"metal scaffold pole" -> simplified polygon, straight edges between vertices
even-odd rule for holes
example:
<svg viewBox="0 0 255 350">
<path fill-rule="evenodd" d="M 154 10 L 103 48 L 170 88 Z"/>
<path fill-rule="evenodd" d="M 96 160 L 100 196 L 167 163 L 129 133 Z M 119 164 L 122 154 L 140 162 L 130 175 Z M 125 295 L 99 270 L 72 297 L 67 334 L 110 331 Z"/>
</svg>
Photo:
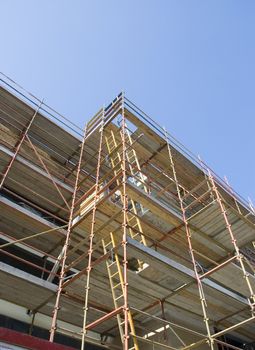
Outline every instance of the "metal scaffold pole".
<svg viewBox="0 0 255 350">
<path fill-rule="evenodd" d="M 129 330 L 128 325 L 129 321 L 128 296 L 128 287 L 127 266 L 128 262 L 127 257 L 127 223 L 128 201 L 126 187 L 127 176 L 126 161 L 126 151 L 125 130 L 126 124 L 125 117 L 124 100 L 124 96 L 122 93 L 122 125 L 121 129 L 122 145 L 122 170 L 123 194 L 122 192 L 123 198 L 123 235 L 122 239 L 123 251 L 123 267 L 124 289 L 124 319 L 125 323 L 124 324 L 124 333 L 123 337 L 124 337 L 123 349 L 128 350 L 129 344 Z"/>
<path fill-rule="evenodd" d="M 101 126 L 99 130 L 100 134 L 99 146 L 97 163 L 96 178 L 94 196 L 94 203 L 93 203 L 91 228 L 89 238 L 88 261 L 87 270 L 87 274 L 85 290 L 84 308 L 83 323 L 82 333 L 81 350 L 84 350 L 85 346 L 85 340 L 87 331 L 86 330 L 88 312 L 89 308 L 88 306 L 89 298 L 90 282 L 92 266 L 91 267 L 92 261 L 93 250 L 95 230 L 96 218 L 97 207 L 98 193 L 100 188 L 99 184 L 100 174 L 100 169 L 103 141 L 104 125 L 105 111 L 103 107 Z"/>
<path fill-rule="evenodd" d="M 69 245 L 72 228 L 72 224 L 74 215 L 74 210 L 78 188 L 79 182 L 79 178 L 84 149 L 87 132 L 87 125 L 85 125 L 83 138 L 82 140 L 80 154 L 79 159 L 76 176 L 75 184 L 72 196 L 72 201 L 70 211 L 68 224 L 65 242 L 62 253 L 62 263 L 60 275 L 55 304 L 53 312 L 52 322 L 50 332 L 50 337 L 49 339 L 52 343 L 54 340 L 55 333 L 57 329 L 57 322 L 58 314 L 60 307 L 60 300 L 63 287 L 65 272 L 65 266 L 67 257 L 67 253 Z"/>
<path fill-rule="evenodd" d="M 177 175 L 174 162 L 170 144 L 169 145 L 168 136 L 165 128 L 165 140 L 167 144 L 168 153 L 170 161 L 171 168 L 173 173 L 173 177 L 176 185 L 177 193 L 179 201 L 186 233 L 187 240 L 188 244 L 188 247 L 192 262 L 194 272 L 197 283 L 200 301 L 201 305 L 205 324 L 208 338 L 208 343 L 211 350 L 214 350 L 213 339 L 211 336 L 210 326 L 209 323 L 209 319 L 207 315 L 206 306 L 206 301 L 201 280 L 200 281 L 199 274 L 197 268 L 197 264 L 195 259 L 194 252 L 192 245 L 191 233 L 188 221 L 186 215 L 182 197 L 180 189 Z"/>
</svg>

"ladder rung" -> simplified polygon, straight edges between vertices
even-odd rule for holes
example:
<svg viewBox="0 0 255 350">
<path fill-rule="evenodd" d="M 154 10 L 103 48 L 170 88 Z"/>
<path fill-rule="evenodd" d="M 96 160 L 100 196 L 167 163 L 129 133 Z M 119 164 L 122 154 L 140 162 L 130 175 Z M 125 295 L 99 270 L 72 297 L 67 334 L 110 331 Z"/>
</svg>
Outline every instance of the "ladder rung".
<svg viewBox="0 0 255 350">
<path fill-rule="evenodd" d="M 116 265 L 116 261 L 114 261 L 109 264 L 108 262 L 108 267 L 110 267 L 114 265 L 115 263 Z"/>
<path fill-rule="evenodd" d="M 137 221 L 136 222 L 130 225 L 130 224 L 129 222 L 129 226 L 132 226 L 129 228 L 137 229 L 135 228 L 139 227 L 139 225 Z"/>
<path fill-rule="evenodd" d="M 121 295 L 114 299 L 116 301 L 124 297 L 123 293 L 122 295 Z"/>
<path fill-rule="evenodd" d="M 131 221 L 133 221 L 137 222 L 138 220 L 138 218 L 134 216 L 130 219 L 129 217 L 128 219 L 129 223 Z M 132 203 L 128 203 L 130 207 L 130 205 Z M 133 206 L 132 205 L 132 207 L 133 207 Z"/>
<path fill-rule="evenodd" d="M 132 225 L 132 220 L 128 220 L 128 223 L 131 229 L 133 227 L 136 225 L 138 225 L 137 221 L 135 221 Z"/>
<path fill-rule="evenodd" d="M 132 234 L 131 232 L 131 238 L 135 239 L 137 236 L 141 236 L 142 235 L 138 232 Z M 138 238 L 139 240 L 139 237 Z"/>
<path fill-rule="evenodd" d="M 117 288 L 122 285 L 121 282 L 119 283 L 114 286 L 113 285 L 113 289 Z"/>
<path fill-rule="evenodd" d="M 118 274 L 120 273 L 118 271 L 116 272 L 112 275 L 110 275 L 111 278 L 117 275 Z"/>
<path fill-rule="evenodd" d="M 112 245 L 112 242 L 111 241 L 105 245 L 104 246 L 105 248 L 109 246 L 110 245 Z"/>
</svg>

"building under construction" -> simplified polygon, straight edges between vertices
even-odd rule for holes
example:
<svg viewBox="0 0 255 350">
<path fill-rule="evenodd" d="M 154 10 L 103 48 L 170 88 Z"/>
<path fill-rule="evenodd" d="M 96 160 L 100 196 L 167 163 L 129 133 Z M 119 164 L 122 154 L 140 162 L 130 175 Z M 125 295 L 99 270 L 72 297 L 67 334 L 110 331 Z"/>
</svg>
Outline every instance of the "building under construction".
<svg viewBox="0 0 255 350">
<path fill-rule="evenodd" d="M 202 160 L 197 158 L 160 126 L 121 93 L 106 107 L 102 108 L 81 128 L 77 126 L 5 76 L 1 76 L 0 105 L 1 127 L 1 186 L 1 242 L 1 261 L 0 265 L 1 283 L 1 309 L 0 348 L 65 349 L 183 350 L 194 349 L 254 349 L 255 337 L 255 256 L 253 242 L 255 238 L 255 213 L 253 207 L 237 194 L 226 181 L 219 178 Z"/>
</svg>

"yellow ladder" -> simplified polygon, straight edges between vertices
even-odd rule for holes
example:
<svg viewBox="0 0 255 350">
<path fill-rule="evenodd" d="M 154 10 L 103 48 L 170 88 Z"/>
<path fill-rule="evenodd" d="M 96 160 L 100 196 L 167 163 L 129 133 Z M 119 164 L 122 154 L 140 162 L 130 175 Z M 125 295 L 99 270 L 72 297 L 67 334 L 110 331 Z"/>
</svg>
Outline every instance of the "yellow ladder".
<svg viewBox="0 0 255 350">
<path fill-rule="evenodd" d="M 126 128 L 125 131 L 125 138 L 127 145 L 127 150 L 126 154 L 128 163 L 130 170 L 131 173 L 134 178 L 134 180 L 138 183 L 140 188 L 144 190 L 147 194 L 148 193 L 148 189 L 146 184 L 145 182 L 147 178 L 146 177 L 141 171 L 141 169 L 139 161 L 136 152 L 132 147 L 133 141 L 131 137 L 130 133 Z"/>
<path fill-rule="evenodd" d="M 144 245 L 147 246 L 146 240 L 143 234 L 143 229 L 139 218 L 135 201 L 132 199 L 128 199 L 128 206 L 131 210 L 130 209 L 127 216 L 128 230 L 129 234 L 131 238 L 135 239 Z M 120 148 L 116 141 L 116 139 L 113 131 L 111 129 L 110 135 L 105 137 L 108 153 L 110 159 L 111 165 L 114 170 L 115 176 L 121 169 L 121 161 L 122 159 L 119 151 L 117 150 Z M 130 147 L 127 151 L 127 159 L 129 154 L 129 159 L 131 159 L 133 163 L 135 163 L 137 168 L 141 170 L 137 156 L 135 151 Z M 130 135 L 128 131 L 126 131 L 126 138 L 128 146 L 132 145 L 132 140 Z M 143 262 L 138 260 L 139 268 L 142 269 L 143 267 Z M 143 183 L 147 192 L 147 188 L 145 185 L 143 180 L 142 185 Z M 135 171 L 131 170 L 131 174 L 133 175 Z M 117 184 L 119 185 L 120 180 L 117 180 Z M 132 154 L 129 152 L 132 151 Z M 144 175 L 140 173 L 142 176 Z"/>
<path fill-rule="evenodd" d="M 113 298 L 114 307 L 116 309 L 124 305 L 124 280 L 123 276 L 122 267 L 119 256 L 115 251 L 116 245 L 113 233 L 111 231 L 110 236 L 110 241 L 105 243 L 105 239 L 102 240 L 103 250 L 104 250 L 104 254 L 111 253 L 110 259 L 106 260 L 106 265 L 112 294 Z M 124 330 L 124 320 L 119 313 L 117 319 L 119 330 L 122 342 L 123 342 Z M 132 315 L 130 311 L 128 311 L 128 318 L 131 334 L 135 335 L 135 329 L 133 320 Z M 133 341 L 133 345 L 129 349 L 139 350 L 138 343 L 136 337 L 132 337 Z"/>
</svg>

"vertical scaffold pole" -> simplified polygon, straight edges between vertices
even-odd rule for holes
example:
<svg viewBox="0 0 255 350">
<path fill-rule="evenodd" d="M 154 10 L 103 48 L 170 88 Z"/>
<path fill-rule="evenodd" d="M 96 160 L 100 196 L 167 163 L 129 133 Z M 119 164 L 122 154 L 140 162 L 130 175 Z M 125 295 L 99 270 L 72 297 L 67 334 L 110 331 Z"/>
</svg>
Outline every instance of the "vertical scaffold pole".
<svg viewBox="0 0 255 350">
<path fill-rule="evenodd" d="M 99 184 L 100 174 L 100 170 L 102 150 L 103 140 L 104 126 L 105 110 L 103 107 L 102 113 L 102 117 L 101 126 L 99 130 L 100 134 L 99 146 L 98 155 L 96 175 L 94 200 L 92 212 L 91 227 L 89 238 L 88 261 L 87 270 L 87 274 L 85 290 L 84 307 L 83 324 L 82 333 L 81 350 L 84 350 L 85 347 L 86 329 L 88 312 L 89 308 L 88 306 L 89 298 L 90 282 L 92 266 L 91 267 L 92 261 L 94 239 L 94 235 L 96 219 L 97 206 L 98 194 L 100 188 Z"/>
<path fill-rule="evenodd" d="M 226 228 L 228 232 L 238 261 L 242 270 L 243 276 L 247 284 L 247 288 L 248 288 L 250 294 L 248 298 L 247 298 L 250 306 L 251 308 L 252 315 L 254 314 L 255 300 L 255 295 L 252 286 L 250 282 L 249 275 L 246 270 L 244 265 L 243 258 L 242 254 L 241 254 L 235 237 L 228 217 L 226 207 L 217 187 L 213 176 L 209 169 L 208 170 L 208 174 L 210 182 L 211 182 L 213 191 L 215 192 L 216 200 L 219 206 L 221 214 L 222 214 L 225 222 Z"/>
<path fill-rule="evenodd" d="M 15 151 L 10 161 L 3 172 L 3 176 L 0 185 L 0 189 L 2 188 L 5 180 L 15 160 L 24 141 L 32 124 L 40 109 L 42 104 L 43 104 L 43 101 L 41 101 L 34 113 L 31 119 L 23 131 L 20 139 L 16 145 L 15 147 Z"/>
<path fill-rule="evenodd" d="M 127 266 L 128 262 L 127 257 L 127 230 L 128 200 L 126 190 L 127 173 L 126 164 L 126 149 L 125 130 L 126 126 L 125 113 L 125 108 L 124 93 L 122 93 L 122 125 L 121 129 L 122 147 L 122 173 L 123 193 L 122 191 L 123 199 L 123 235 L 122 239 L 123 253 L 123 269 L 124 291 L 124 303 L 123 307 L 124 315 L 124 336 L 123 349 L 128 350 L 129 344 L 129 321 L 128 316 L 129 312 L 128 303 L 128 289 Z"/>
<path fill-rule="evenodd" d="M 82 158 L 83 156 L 84 148 L 87 132 L 87 125 L 85 125 L 83 138 L 82 140 L 81 147 L 76 176 L 75 184 L 72 196 L 72 201 L 70 211 L 68 224 L 66 237 L 64 246 L 62 252 L 62 263 L 60 275 L 55 304 L 53 312 L 52 322 L 50 332 L 50 338 L 48 339 L 53 343 L 55 334 L 57 328 L 57 324 L 58 312 L 60 308 L 60 301 L 63 285 L 65 273 L 65 265 L 67 257 L 67 253 L 70 241 L 74 211 L 77 193 L 79 182 L 79 177 L 81 169 Z"/>
<path fill-rule="evenodd" d="M 206 301 L 201 280 L 200 280 L 196 262 L 194 254 L 194 251 L 192 246 L 191 233 L 188 221 L 186 215 L 182 197 L 181 194 L 179 185 L 172 153 L 170 145 L 168 141 L 168 137 L 166 129 L 164 129 L 165 133 L 165 140 L 167 145 L 168 153 L 169 157 L 174 180 L 176 185 L 177 193 L 180 204 L 181 211 L 186 233 L 187 240 L 190 254 L 193 266 L 195 276 L 197 283 L 200 301 L 207 333 L 208 343 L 211 350 L 214 350 L 213 339 L 211 336 L 211 333 L 209 323 L 209 319 L 207 315 L 206 306 Z"/>
</svg>

